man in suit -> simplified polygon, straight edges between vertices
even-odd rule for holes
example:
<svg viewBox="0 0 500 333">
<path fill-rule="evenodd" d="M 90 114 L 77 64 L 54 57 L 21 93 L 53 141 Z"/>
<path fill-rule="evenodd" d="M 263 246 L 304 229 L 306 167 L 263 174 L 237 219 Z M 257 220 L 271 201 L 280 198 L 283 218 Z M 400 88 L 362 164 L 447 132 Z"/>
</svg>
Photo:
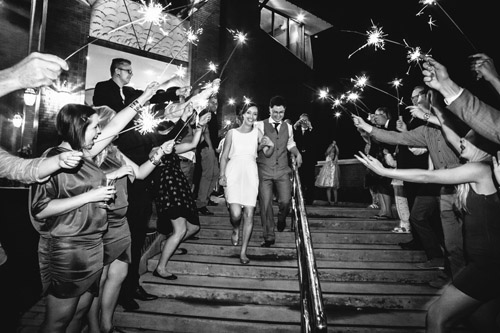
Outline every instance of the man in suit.
<svg viewBox="0 0 500 333">
<path fill-rule="evenodd" d="M 293 125 L 294 133 L 294 138 L 297 147 L 302 157 L 303 163 L 299 170 L 299 174 L 303 190 L 304 199 L 306 204 L 312 204 L 314 199 L 314 194 L 315 166 L 316 162 L 314 149 L 312 129 L 313 129 L 307 113 L 300 114 L 300 116 L 298 121 Z"/>
<path fill-rule="evenodd" d="M 302 163 L 302 157 L 294 142 L 292 125 L 283 121 L 286 108 L 286 100 L 281 96 L 275 96 L 271 98 L 269 107 L 270 113 L 270 118 L 260 121 L 255 124 L 261 131 L 273 141 L 275 148 L 271 157 L 266 157 L 263 152 L 259 152 L 257 159 L 259 178 L 259 200 L 261 220 L 263 228 L 263 234 L 264 242 L 260 245 L 263 247 L 269 247 L 275 243 L 274 222 L 272 202 L 273 198 L 273 187 L 276 187 L 279 208 L 277 229 L 281 232 L 285 229 L 286 223 L 286 218 L 290 210 L 291 196 L 291 170 L 288 161 L 288 152 L 292 153 L 296 158 L 297 167 L 300 167 Z"/>
<path fill-rule="evenodd" d="M 450 111 L 469 126 L 477 133 L 487 139 L 495 143 L 500 144 L 500 110 L 484 102 L 468 90 L 461 87 L 449 77 L 446 67 L 431 58 L 427 58 L 423 65 L 424 69 L 423 72 L 425 84 L 441 93 L 444 98 L 444 102 L 447 106 L 446 109 Z M 500 89 L 497 83 L 500 79 L 494 74 L 489 81 L 498 93 Z M 480 71 L 484 75 L 483 68 L 488 61 L 482 61 L 476 71 Z"/>
<path fill-rule="evenodd" d="M 151 176 L 143 180 L 136 179 L 133 183 L 128 181 L 128 203 L 127 217 L 131 234 L 131 247 L 132 259 L 127 276 L 122 286 L 118 303 L 126 310 L 137 310 L 139 306 L 135 299 L 145 301 L 157 299 L 157 295 L 148 294 L 139 283 L 139 267 L 142 249 L 146 239 L 147 227 L 152 211 L 152 199 L 149 186 L 151 180 Z M 111 78 L 106 81 L 98 82 L 95 87 L 93 102 L 95 106 L 106 105 L 118 112 L 135 99 L 142 91 L 126 86 L 130 81 L 133 74 L 131 63 L 128 59 L 114 58 L 110 66 Z M 121 134 L 114 142 L 123 154 L 139 165 L 148 160 L 149 154 L 153 147 L 161 145 L 164 140 L 165 136 L 155 133 L 143 135 L 136 131 L 131 130 Z M 149 102 L 153 103 L 162 103 L 175 97 L 175 92 L 169 89 L 167 93 L 156 94 Z M 135 126 L 132 120 L 125 129 Z M 179 124 L 184 123 L 179 120 Z"/>
</svg>

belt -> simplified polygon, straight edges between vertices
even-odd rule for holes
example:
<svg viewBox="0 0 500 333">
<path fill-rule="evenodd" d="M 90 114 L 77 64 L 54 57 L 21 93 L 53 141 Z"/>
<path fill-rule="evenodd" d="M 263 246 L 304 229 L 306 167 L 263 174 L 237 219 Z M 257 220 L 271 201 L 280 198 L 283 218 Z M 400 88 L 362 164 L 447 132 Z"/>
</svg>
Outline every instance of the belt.
<svg viewBox="0 0 500 333">
<path fill-rule="evenodd" d="M 181 156 L 179 156 L 179 159 L 182 161 L 186 161 L 193 162 L 193 161 L 185 157 Z"/>
</svg>

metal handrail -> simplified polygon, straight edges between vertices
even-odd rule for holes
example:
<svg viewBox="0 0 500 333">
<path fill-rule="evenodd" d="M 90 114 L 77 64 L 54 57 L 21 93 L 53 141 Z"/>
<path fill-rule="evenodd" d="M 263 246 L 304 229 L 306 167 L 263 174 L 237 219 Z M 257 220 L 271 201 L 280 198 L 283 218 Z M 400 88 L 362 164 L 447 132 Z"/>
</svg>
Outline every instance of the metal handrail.
<svg viewBox="0 0 500 333">
<path fill-rule="evenodd" d="M 301 307 L 301 312 L 302 316 L 301 320 L 302 332 L 327 332 L 327 320 L 324 311 L 323 299 L 321 289 L 319 282 L 316 264 L 303 197 L 300 179 L 296 165 L 295 156 L 292 155 L 292 168 L 293 172 L 292 193 L 292 201 L 293 219 L 292 226 L 294 227 L 297 252 L 297 259 L 298 263 Z"/>
</svg>

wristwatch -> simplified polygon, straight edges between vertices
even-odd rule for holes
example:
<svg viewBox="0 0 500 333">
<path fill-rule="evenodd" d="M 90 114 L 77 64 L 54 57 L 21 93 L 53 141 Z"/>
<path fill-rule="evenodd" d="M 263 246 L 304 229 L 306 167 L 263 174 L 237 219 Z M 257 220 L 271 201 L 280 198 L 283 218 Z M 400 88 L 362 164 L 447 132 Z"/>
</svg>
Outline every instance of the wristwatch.
<svg viewBox="0 0 500 333">
<path fill-rule="evenodd" d="M 424 111 L 424 116 L 423 117 L 425 121 L 429 121 L 431 114 L 429 113 L 425 113 Z"/>
</svg>

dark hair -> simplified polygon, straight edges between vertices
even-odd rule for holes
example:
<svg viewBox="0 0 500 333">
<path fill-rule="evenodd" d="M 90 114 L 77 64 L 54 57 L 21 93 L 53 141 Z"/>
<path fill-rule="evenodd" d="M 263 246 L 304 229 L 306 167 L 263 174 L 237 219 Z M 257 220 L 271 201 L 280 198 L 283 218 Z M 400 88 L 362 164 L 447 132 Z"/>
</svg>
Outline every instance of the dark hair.
<svg viewBox="0 0 500 333">
<path fill-rule="evenodd" d="M 241 116 L 245 113 L 247 112 L 250 107 L 256 107 L 258 111 L 258 109 L 257 104 L 252 102 L 248 103 L 245 103 L 239 112 L 238 115 Z"/>
<path fill-rule="evenodd" d="M 123 64 L 130 65 L 131 65 L 131 61 L 127 59 L 121 58 L 114 58 L 111 63 L 110 70 L 111 75 L 112 77 L 114 73 L 116 68 Z"/>
<path fill-rule="evenodd" d="M 278 95 L 271 98 L 270 101 L 269 107 L 271 108 L 275 106 L 282 106 L 286 108 L 287 104 L 285 98 L 279 95 Z"/>
<path fill-rule="evenodd" d="M 375 110 L 378 111 L 382 111 L 384 114 L 389 120 L 392 119 L 392 115 L 390 109 L 388 107 L 382 106 L 383 107 L 379 107 Z"/>
<path fill-rule="evenodd" d="M 97 112 L 91 107 L 87 105 L 77 104 L 67 104 L 59 111 L 56 117 L 56 128 L 59 135 L 61 136 L 62 140 L 68 142 L 72 148 L 72 149 L 77 150 L 81 149 L 84 145 L 85 141 L 85 132 L 89 124 L 89 118 Z"/>
</svg>

